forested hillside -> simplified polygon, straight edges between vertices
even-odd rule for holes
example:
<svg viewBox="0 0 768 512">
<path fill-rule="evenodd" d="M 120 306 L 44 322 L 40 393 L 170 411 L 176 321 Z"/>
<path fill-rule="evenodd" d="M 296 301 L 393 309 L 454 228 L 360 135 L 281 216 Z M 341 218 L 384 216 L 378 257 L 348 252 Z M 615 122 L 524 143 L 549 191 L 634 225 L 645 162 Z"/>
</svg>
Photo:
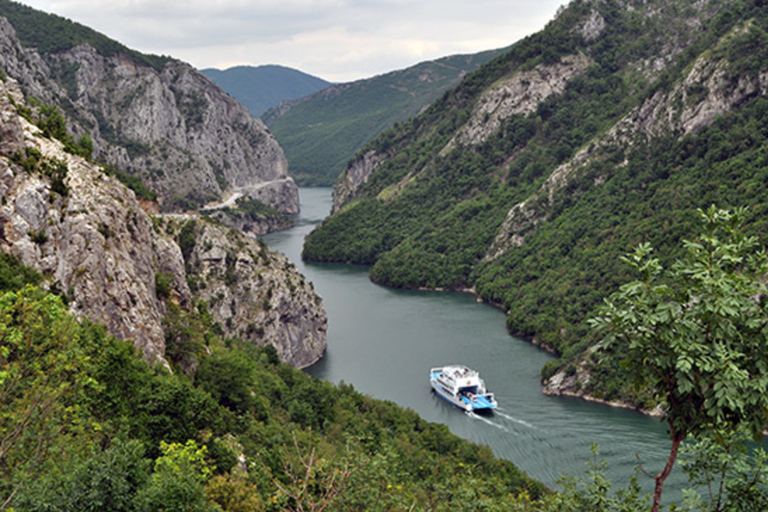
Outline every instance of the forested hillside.
<svg viewBox="0 0 768 512">
<path fill-rule="evenodd" d="M 413 67 L 350 83 L 335 85 L 299 100 L 286 102 L 264 113 L 262 118 L 285 150 L 291 170 L 299 184 L 311 186 L 330 186 L 359 149 L 388 128 L 417 114 L 447 89 L 456 85 L 467 73 L 475 70 L 503 51 L 495 50 L 471 55 L 458 55 L 418 64 Z"/>
<path fill-rule="evenodd" d="M 103 327 L 70 316 L 62 299 L 34 286 L 41 277 L 3 254 L 0 258 L 0 332 L 4 341 L 0 359 L 0 430 L 4 438 L 0 454 L 0 502 L 19 511 L 66 510 L 144 511 L 149 510 L 245 511 L 312 510 L 322 506 L 331 510 L 434 509 L 441 507 L 464 509 L 484 500 L 509 509 L 545 495 L 547 490 L 507 462 L 494 458 L 490 450 L 459 439 L 442 426 L 422 421 L 415 412 L 363 396 L 348 385 L 336 386 L 313 379 L 279 361 L 276 351 L 217 336 L 208 315 L 188 315 L 175 321 L 182 335 L 206 348 L 195 370 L 185 372 L 176 366 L 174 375 L 159 367 L 151 368 L 135 354 L 132 344 L 108 336 Z"/>
<path fill-rule="evenodd" d="M 312 94 L 331 85 L 330 83 L 320 78 L 287 67 L 274 65 L 265 65 L 261 66 L 238 66 L 223 70 L 209 68 L 200 71 L 215 82 L 220 87 L 247 107 L 253 116 L 258 118 L 266 110 L 276 106 L 284 101 L 296 99 Z"/>
<path fill-rule="evenodd" d="M 759 0 L 703 1 L 574 0 L 543 31 L 515 44 L 511 51 L 479 69 L 414 120 L 389 131 L 367 146 L 336 184 L 337 212 L 308 238 L 303 254 L 306 259 L 371 264 L 371 278 L 385 285 L 410 288 L 474 289 L 482 299 L 501 305 L 508 313 L 508 329 L 564 356 L 544 373 L 549 378 L 559 369 L 570 375 L 591 370 L 589 378 L 578 379 L 570 391 L 652 405 L 653 400 L 629 389 L 620 369 L 596 365 L 586 351 L 597 339 L 586 323 L 602 300 L 632 276 L 620 257 L 641 242 L 650 242 L 664 264 L 679 256 L 682 239 L 694 237 L 698 209 L 714 205 L 725 208 L 748 206 L 747 230 L 765 237 L 768 233 L 766 191 L 768 167 L 768 4 Z"/>
</svg>

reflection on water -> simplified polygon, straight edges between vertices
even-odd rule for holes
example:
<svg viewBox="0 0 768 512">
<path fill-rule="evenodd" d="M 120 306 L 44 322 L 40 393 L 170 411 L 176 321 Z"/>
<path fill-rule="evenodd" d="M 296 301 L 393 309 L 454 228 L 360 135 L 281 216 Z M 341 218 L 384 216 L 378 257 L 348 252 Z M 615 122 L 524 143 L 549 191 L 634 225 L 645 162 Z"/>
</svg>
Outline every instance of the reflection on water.
<svg viewBox="0 0 768 512">
<path fill-rule="evenodd" d="M 670 443 L 664 427 L 657 421 L 629 411 L 614 409 L 573 399 L 548 397 L 541 393 L 539 369 L 552 357 L 525 341 L 509 336 L 506 331 L 504 313 L 466 294 L 391 290 L 371 283 L 364 267 L 305 263 L 299 260 L 303 239 L 331 210 L 330 189 L 301 189 L 302 211 L 299 225 L 288 231 L 269 235 L 264 239 L 272 248 L 284 252 L 313 284 L 323 299 L 329 317 L 328 350 L 325 358 L 308 370 L 311 375 L 336 383 L 343 381 L 376 398 L 390 400 L 416 411 L 425 419 L 447 425 L 455 434 L 478 443 L 490 446 L 496 455 L 512 461 L 531 476 L 553 487 L 562 474 L 583 475 L 591 456 L 591 444 L 598 444 L 601 458 L 608 462 L 608 476 L 622 487 L 635 472 L 638 453 L 649 472 L 661 471 L 667 456 Z M 458 362 L 478 370 L 502 408 L 489 416 L 468 415 L 433 394 L 428 379 L 429 368 Z M 682 476 L 677 470 L 669 479 L 665 494 L 668 499 L 679 499 Z M 653 482 L 642 477 L 641 482 L 650 492 Z"/>
</svg>

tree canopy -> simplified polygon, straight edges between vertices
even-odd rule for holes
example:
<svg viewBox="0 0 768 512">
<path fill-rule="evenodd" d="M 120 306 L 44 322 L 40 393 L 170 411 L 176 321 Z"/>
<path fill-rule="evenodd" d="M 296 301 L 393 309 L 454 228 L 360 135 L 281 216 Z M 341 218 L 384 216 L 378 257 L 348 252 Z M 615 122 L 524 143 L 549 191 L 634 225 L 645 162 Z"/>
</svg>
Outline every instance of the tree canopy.
<svg viewBox="0 0 768 512">
<path fill-rule="evenodd" d="M 667 465 L 657 476 L 653 510 L 658 510 L 663 484 L 675 461 L 680 444 L 685 438 L 715 432 L 734 433 L 743 427 L 758 438 L 768 422 L 768 292 L 764 280 L 768 272 L 768 260 L 756 237 L 747 235 L 741 230 L 746 210 L 730 212 L 712 207 L 699 213 L 705 225 L 704 231 L 697 239 L 684 242 L 685 256 L 665 271 L 658 259 L 652 257 L 650 244 L 641 244 L 624 260 L 640 274 L 640 279 L 626 284 L 604 304 L 592 325 L 607 334 L 597 349 L 622 354 L 622 365 L 638 386 L 648 388 L 656 394 L 663 408 L 663 419 L 669 426 L 672 445 Z"/>
</svg>

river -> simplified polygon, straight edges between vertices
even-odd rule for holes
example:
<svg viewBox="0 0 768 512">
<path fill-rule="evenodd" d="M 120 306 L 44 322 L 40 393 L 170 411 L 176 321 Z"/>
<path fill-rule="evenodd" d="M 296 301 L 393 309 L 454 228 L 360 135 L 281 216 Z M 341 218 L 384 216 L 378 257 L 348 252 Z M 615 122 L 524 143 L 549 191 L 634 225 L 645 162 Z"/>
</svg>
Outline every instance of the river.
<svg viewBox="0 0 768 512">
<path fill-rule="evenodd" d="M 634 412 L 589 403 L 576 399 L 544 396 L 541 392 L 540 369 L 552 357 L 526 341 L 512 337 L 506 332 L 504 313 L 495 308 L 478 302 L 470 294 L 392 290 L 373 284 L 368 278 L 366 267 L 304 263 L 300 257 L 304 237 L 330 213 L 332 192 L 327 187 L 300 190 L 302 214 L 296 228 L 263 237 L 270 247 L 285 254 L 313 284 L 323 299 L 329 319 L 327 356 L 306 371 L 313 376 L 336 383 L 343 381 L 370 396 L 391 401 L 416 411 L 427 420 L 447 425 L 452 432 L 474 442 L 490 446 L 497 456 L 511 461 L 531 476 L 554 488 L 559 477 L 565 474 L 584 477 L 588 461 L 592 459 L 591 444 L 598 444 L 601 459 L 607 462 L 606 474 L 615 482 L 615 487 L 624 487 L 636 470 L 638 453 L 646 470 L 655 473 L 662 470 L 671 443 L 664 427 L 659 421 Z M 452 363 L 464 364 L 479 371 L 500 404 L 500 409 L 491 416 L 468 416 L 433 394 L 428 382 L 428 371 L 432 367 Z M 685 477 L 676 469 L 668 480 L 664 498 L 679 501 Z M 642 475 L 638 478 L 644 489 L 652 491 L 652 480 Z"/>
</svg>

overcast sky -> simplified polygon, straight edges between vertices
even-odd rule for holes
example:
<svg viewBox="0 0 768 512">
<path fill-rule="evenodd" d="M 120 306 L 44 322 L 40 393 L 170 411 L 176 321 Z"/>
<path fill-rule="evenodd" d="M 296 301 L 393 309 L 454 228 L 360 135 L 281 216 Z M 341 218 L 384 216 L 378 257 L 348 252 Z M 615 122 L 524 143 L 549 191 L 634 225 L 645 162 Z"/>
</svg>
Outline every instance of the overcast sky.
<svg viewBox="0 0 768 512">
<path fill-rule="evenodd" d="M 24 4 L 71 19 L 97 30 L 129 47 L 143 52 L 171 56 L 187 62 L 201 69 L 209 67 L 224 69 L 237 65 L 279 64 L 298 69 L 330 81 L 346 82 L 404 68 L 423 61 L 460 53 L 472 53 L 506 46 L 544 27 L 566 0 L 108 0 L 19 0 Z"/>
</svg>

